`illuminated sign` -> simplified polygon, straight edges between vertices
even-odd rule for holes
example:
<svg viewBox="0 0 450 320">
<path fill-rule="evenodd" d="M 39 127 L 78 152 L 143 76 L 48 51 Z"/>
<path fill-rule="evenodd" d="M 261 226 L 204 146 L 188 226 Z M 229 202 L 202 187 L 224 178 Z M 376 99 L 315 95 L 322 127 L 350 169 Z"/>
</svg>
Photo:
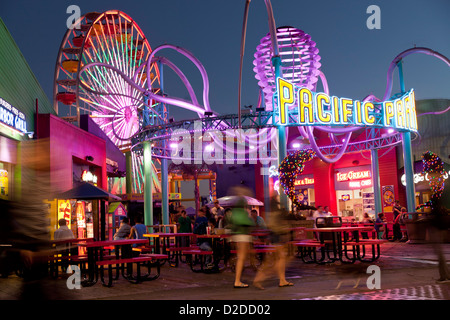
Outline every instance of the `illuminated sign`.
<svg viewBox="0 0 450 320">
<path fill-rule="evenodd" d="M 414 180 L 414 184 L 416 184 L 425 180 L 428 181 L 429 181 L 428 174 L 427 172 L 424 176 L 422 173 L 417 173 L 419 174 L 414 174 L 413 178 Z M 405 187 L 406 185 L 406 177 L 404 173 L 401 177 L 401 182 Z M 448 178 L 450 174 L 450 170 L 449 172 L 444 172 L 443 177 L 442 175 L 443 180 L 449 179 Z"/>
<path fill-rule="evenodd" d="M 294 185 L 297 186 L 310 185 L 314 184 L 314 178 L 310 178 L 306 177 L 305 178 L 297 180 L 295 180 Z"/>
<path fill-rule="evenodd" d="M 67 220 L 66 221 L 66 224 L 70 230 L 71 226 L 71 212 L 72 208 L 71 204 L 69 200 L 58 200 L 58 220 L 63 219 Z"/>
<path fill-rule="evenodd" d="M 93 182 L 91 183 L 97 184 L 98 178 L 98 177 L 90 172 L 91 171 L 84 170 L 81 177 L 82 181 L 89 182 Z"/>
<path fill-rule="evenodd" d="M 78 201 L 76 204 L 76 211 L 77 225 L 79 236 L 80 237 L 80 231 L 79 229 L 83 229 L 86 228 L 85 209 L 85 203 L 83 202 Z M 83 235 L 81 238 L 84 238 Z"/>
<path fill-rule="evenodd" d="M 341 198 L 343 201 L 347 201 L 351 199 L 350 194 L 343 194 L 341 197 Z"/>
<path fill-rule="evenodd" d="M 181 193 L 169 193 L 168 196 L 168 200 L 173 200 L 171 201 L 177 200 L 181 200 L 182 198 L 182 197 Z M 162 199 L 162 193 L 153 193 L 152 198 L 153 196 L 153 201 L 161 201 Z"/>
<path fill-rule="evenodd" d="M 369 170 L 366 170 L 362 171 L 351 171 L 343 173 L 338 172 L 336 175 L 337 181 L 341 181 L 358 180 L 366 179 L 371 178 L 371 173 Z"/>
<path fill-rule="evenodd" d="M 273 165 L 274 166 L 270 166 L 269 169 L 269 177 L 278 177 L 279 175 L 279 173 L 277 169 L 277 166 Z"/>
<path fill-rule="evenodd" d="M 23 133 L 27 133 L 27 125 L 25 115 L 10 104 L 6 101 L 0 97 L 0 123 L 4 124 L 17 130 Z"/>
<path fill-rule="evenodd" d="M 372 186 L 372 179 L 365 179 L 367 180 L 362 180 L 350 181 L 349 183 L 349 187 L 352 188 L 358 189 L 367 188 Z"/>
<path fill-rule="evenodd" d="M 417 132 L 417 117 L 415 107 L 415 99 L 413 89 L 393 101 L 375 102 L 354 100 L 347 98 L 341 98 L 334 96 L 330 96 L 323 92 L 316 93 L 304 87 L 299 87 L 282 78 L 277 78 L 279 119 L 278 121 L 280 125 L 287 125 L 291 124 L 292 119 L 296 118 L 296 124 L 303 125 L 310 125 L 343 126 L 343 125 L 383 127 L 409 131 Z M 294 108 L 289 112 L 290 106 Z"/>
</svg>

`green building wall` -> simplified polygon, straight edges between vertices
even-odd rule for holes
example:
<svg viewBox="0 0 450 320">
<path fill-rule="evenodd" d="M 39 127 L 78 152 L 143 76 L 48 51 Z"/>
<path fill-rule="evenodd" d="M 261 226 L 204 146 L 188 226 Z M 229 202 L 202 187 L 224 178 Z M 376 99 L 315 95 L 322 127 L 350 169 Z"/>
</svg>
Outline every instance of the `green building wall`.
<svg viewBox="0 0 450 320">
<path fill-rule="evenodd" d="M 0 17 L 0 97 L 5 100 L 25 115 L 27 123 L 27 132 L 35 132 L 35 123 L 36 99 L 38 99 L 39 107 L 39 113 L 47 113 L 56 114 L 49 100 L 33 73 L 28 64 L 6 26 Z M 53 70 L 48 71 L 53 73 Z"/>
</svg>

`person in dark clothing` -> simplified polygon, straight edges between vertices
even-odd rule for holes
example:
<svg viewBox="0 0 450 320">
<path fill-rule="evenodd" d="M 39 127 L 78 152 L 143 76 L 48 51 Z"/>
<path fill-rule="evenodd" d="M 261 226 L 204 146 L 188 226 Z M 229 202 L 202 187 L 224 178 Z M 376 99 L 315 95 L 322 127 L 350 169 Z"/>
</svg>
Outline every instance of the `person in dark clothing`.
<svg viewBox="0 0 450 320">
<path fill-rule="evenodd" d="M 182 210 L 181 212 L 181 216 L 178 218 L 179 230 L 180 233 L 191 233 L 192 231 L 192 220 L 187 215 L 185 210 Z"/>
<path fill-rule="evenodd" d="M 445 234 L 450 227 L 450 216 L 446 214 L 446 210 L 441 204 L 441 199 L 434 199 L 431 213 L 429 216 L 429 227 L 428 231 L 430 236 L 430 240 L 433 245 L 434 251 L 437 256 L 438 260 L 439 278 L 436 282 L 440 284 L 445 283 L 450 283 L 450 271 L 447 264 L 445 255 L 442 248 L 442 245 Z"/>
</svg>

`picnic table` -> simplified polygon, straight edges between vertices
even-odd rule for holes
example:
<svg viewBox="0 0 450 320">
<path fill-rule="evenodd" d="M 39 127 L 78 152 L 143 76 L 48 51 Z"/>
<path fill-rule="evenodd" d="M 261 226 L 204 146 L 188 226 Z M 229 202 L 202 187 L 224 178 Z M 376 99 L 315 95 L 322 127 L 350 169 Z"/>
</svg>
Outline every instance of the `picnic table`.
<svg viewBox="0 0 450 320">
<path fill-rule="evenodd" d="M 301 249 L 301 258 L 306 262 L 313 262 L 321 264 L 339 261 L 343 263 L 353 263 L 357 260 L 365 262 L 372 262 L 379 258 L 380 254 L 380 245 L 385 240 L 371 239 L 360 239 L 359 232 L 368 232 L 373 231 L 373 226 L 348 226 L 346 227 L 334 227 L 312 228 L 306 228 L 305 231 L 310 231 L 318 234 L 318 241 L 314 240 L 309 240 L 295 241 L 291 244 Z M 366 259 L 366 245 L 372 246 L 372 258 Z M 321 256 L 318 260 L 316 256 L 316 249 L 320 249 Z M 350 249 L 352 253 L 352 257 L 348 257 Z M 332 235 L 327 238 L 326 235 Z M 310 259 L 307 261 L 307 255 Z"/>
<path fill-rule="evenodd" d="M 230 250 L 228 242 L 224 240 L 232 236 L 229 234 L 205 234 L 201 235 L 196 235 L 196 239 L 211 239 L 211 250 L 201 250 L 198 248 L 190 249 L 182 251 L 183 255 L 187 255 L 190 257 L 188 260 L 192 271 L 196 272 L 211 273 L 217 273 L 222 271 L 226 268 Z M 205 261 L 207 256 L 209 256 L 212 258 L 211 265 L 205 268 Z M 199 260 L 200 264 L 200 268 L 194 269 L 194 256 Z M 223 267 L 219 266 L 221 260 L 225 261 Z"/>
<path fill-rule="evenodd" d="M 160 272 L 159 263 L 156 263 L 157 271 L 156 276 L 150 277 L 150 262 L 161 259 L 167 258 L 167 256 L 154 254 L 144 255 L 140 255 L 137 257 L 133 257 L 133 252 L 132 248 L 133 244 L 143 244 L 147 243 L 147 239 L 125 239 L 123 240 L 113 240 L 86 242 L 78 243 L 78 246 L 83 247 L 87 249 L 88 279 L 82 282 L 82 286 L 92 286 L 98 281 L 99 273 L 103 284 L 109 287 L 112 285 L 112 265 L 116 265 L 116 275 L 113 280 L 118 280 L 120 269 L 122 272 L 122 276 L 127 280 L 134 283 L 138 283 L 147 280 L 154 280 L 159 277 Z M 140 270 L 141 263 L 146 263 L 149 269 L 149 273 L 141 277 Z M 104 251 L 113 245 L 116 256 L 105 256 Z M 104 266 L 108 266 L 108 274 L 109 280 L 107 284 L 104 279 Z M 137 277 L 132 277 L 132 266 L 135 262 L 137 266 Z M 123 267 L 126 263 L 127 267 Z"/>
<path fill-rule="evenodd" d="M 177 267 L 182 256 L 181 252 L 192 248 L 191 245 L 193 241 L 190 239 L 194 239 L 196 235 L 192 233 L 153 233 L 149 234 L 144 234 L 143 236 L 149 239 L 149 246 L 139 249 L 142 251 L 147 251 L 169 255 L 167 256 L 171 267 Z M 175 239 L 174 244 L 173 242 L 173 246 L 170 240 Z M 151 239 L 154 239 L 153 244 L 151 243 Z"/>
<path fill-rule="evenodd" d="M 50 241 L 51 248 L 48 255 L 50 274 L 53 278 L 58 276 L 58 268 L 61 267 L 64 273 L 67 268 L 71 259 L 78 256 L 79 250 L 77 243 L 90 242 L 95 240 L 92 238 L 73 238 L 69 239 L 59 239 Z"/>
</svg>

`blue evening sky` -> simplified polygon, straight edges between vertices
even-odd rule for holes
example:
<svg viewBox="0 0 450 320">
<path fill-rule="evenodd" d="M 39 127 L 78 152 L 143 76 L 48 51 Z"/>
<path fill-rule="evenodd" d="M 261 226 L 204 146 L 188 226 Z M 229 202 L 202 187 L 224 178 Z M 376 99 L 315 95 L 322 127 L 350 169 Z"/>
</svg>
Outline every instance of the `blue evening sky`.
<svg viewBox="0 0 450 320">
<path fill-rule="evenodd" d="M 94 11 L 101 12 L 112 9 L 118 9 L 130 15 L 141 27 L 153 48 L 166 43 L 184 47 L 193 53 L 204 64 L 210 79 L 210 102 L 213 109 L 221 114 L 237 113 L 238 97 L 238 84 L 241 34 L 245 0 L 150 0 L 144 1 L 124 0 L 57 0 L 15 0 L 0 2 L 0 14 L 47 95 L 51 99 L 56 58 L 61 41 L 66 29 L 67 7 L 73 4 L 78 5 L 83 13 Z M 312 36 L 320 51 L 322 70 L 327 78 L 331 94 L 356 99 L 361 99 L 371 93 L 381 98 L 385 92 L 387 68 L 397 54 L 414 46 L 431 48 L 450 58 L 450 0 L 317 0 L 313 1 L 293 0 L 271 0 L 277 26 L 289 25 L 301 29 Z M 415 88 L 417 99 L 440 98 L 450 98 L 450 69 L 445 63 L 428 55 L 416 54 L 404 59 L 404 70 L 406 89 Z M 256 105 L 259 90 L 253 71 L 253 54 L 261 38 L 268 33 L 268 18 L 264 0 L 253 0 L 250 5 L 245 56 L 243 70 L 242 105 Z M 184 72 L 193 84 L 200 101 L 202 89 L 200 73 L 187 59 L 167 50 L 160 52 L 175 62 Z M 170 95 L 187 99 L 187 92 L 176 77 L 167 70 L 165 74 L 165 90 Z M 381 30 L 370 30 L 366 27 L 367 7 L 373 4 L 381 8 Z M 181 112 L 172 108 L 172 115 L 176 118 L 195 118 L 196 114 Z M 395 73 L 393 94 L 399 91 L 398 78 Z"/>
</svg>

